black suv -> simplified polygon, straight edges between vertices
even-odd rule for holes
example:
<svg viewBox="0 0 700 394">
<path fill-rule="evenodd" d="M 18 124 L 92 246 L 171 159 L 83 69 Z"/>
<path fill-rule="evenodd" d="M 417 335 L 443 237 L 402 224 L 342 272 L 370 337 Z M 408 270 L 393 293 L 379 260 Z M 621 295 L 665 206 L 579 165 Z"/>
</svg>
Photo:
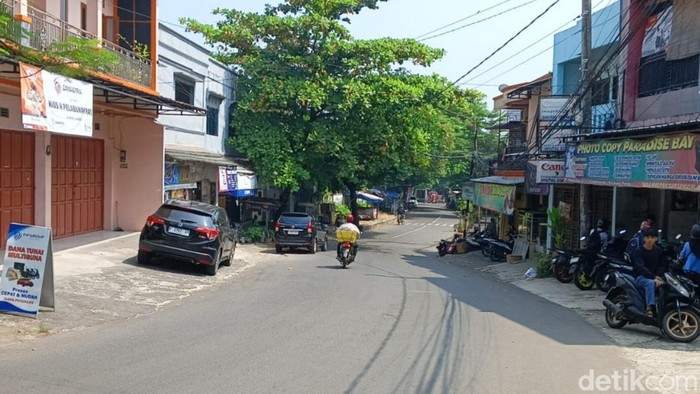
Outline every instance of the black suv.
<svg viewBox="0 0 700 394">
<path fill-rule="evenodd" d="M 311 253 L 315 253 L 319 249 L 323 251 L 327 250 L 328 241 L 327 234 L 327 225 L 321 223 L 316 219 L 305 213 L 289 212 L 281 214 L 275 225 L 275 248 L 277 253 L 281 253 L 284 247 L 294 248 L 299 247 L 307 248 Z"/>
<path fill-rule="evenodd" d="M 138 256 L 138 263 L 143 264 L 149 263 L 152 256 L 159 255 L 206 266 L 206 270 L 209 275 L 215 275 L 220 264 L 231 265 L 236 246 L 236 231 L 230 224 L 225 210 L 216 206 L 200 202 L 180 200 L 169 200 L 164 203 L 154 214 L 148 217 L 140 236 Z"/>
</svg>

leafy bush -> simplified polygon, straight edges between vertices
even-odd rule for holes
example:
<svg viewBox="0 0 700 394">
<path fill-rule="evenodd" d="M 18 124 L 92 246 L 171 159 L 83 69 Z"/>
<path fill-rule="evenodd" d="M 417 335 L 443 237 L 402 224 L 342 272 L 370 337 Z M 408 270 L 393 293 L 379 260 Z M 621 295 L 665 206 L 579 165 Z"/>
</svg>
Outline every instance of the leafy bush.
<svg viewBox="0 0 700 394">
<path fill-rule="evenodd" d="M 351 211 L 349 207 L 348 208 L 345 204 L 339 203 L 341 204 L 336 204 L 336 212 L 338 216 L 342 216 L 345 217 L 351 213 Z"/>
<path fill-rule="evenodd" d="M 535 261 L 536 263 L 535 267 L 538 278 L 545 278 L 551 276 L 550 266 L 551 266 L 549 255 L 544 253 L 539 252 L 535 252 Z"/>
<path fill-rule="evenodd" d="M 241 232 L 240 237 L 245 237 L 247 241 L 252 242 L 259 242 L 263 240 L 265 231 L 263 227 L 259 226 L 254 226 L 246 229 Z"/>
</svg>

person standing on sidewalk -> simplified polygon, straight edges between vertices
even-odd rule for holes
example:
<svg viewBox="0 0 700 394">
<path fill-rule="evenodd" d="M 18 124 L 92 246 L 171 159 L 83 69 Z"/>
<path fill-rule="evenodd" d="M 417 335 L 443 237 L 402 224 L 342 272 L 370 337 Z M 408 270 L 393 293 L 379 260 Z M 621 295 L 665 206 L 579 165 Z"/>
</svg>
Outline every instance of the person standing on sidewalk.
<svg viewBox="0 0 700 394">
<path fill-rule="evenodd" d="M 665 270 L 662 263 L 662 258 L 660 249 L 655 246 L 658 239 L 658 232 L 647 228 L 642 234 L 644 243 L 632 252 L 631 259 L 633 266 L 633 273 L 636 285 L 644 289 L 646 304 L 646 315 L 653 316 L 655 312 L 656 300 L 655 289 L 663 284 L 662 275 Z"/>
</svg>

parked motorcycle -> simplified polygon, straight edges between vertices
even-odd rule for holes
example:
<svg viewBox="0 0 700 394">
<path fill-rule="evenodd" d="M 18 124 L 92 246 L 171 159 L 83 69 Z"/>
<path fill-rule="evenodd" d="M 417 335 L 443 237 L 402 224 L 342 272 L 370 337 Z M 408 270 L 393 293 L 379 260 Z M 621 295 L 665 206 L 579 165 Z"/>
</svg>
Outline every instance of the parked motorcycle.
<svg viewBox="0 0 700 394">
<path fill-rule="evenodd" d="M 507 254 L 512 253 L 512 249 L 517 238 L 517 233 L 514 231 L 510 231 L 508 235 L 508 241 L 498 240 L 491 242 L 489 249 L 489 256 L 490 260 L 494 262 L 498 262 L 505 261 Z"/>
<path fill-rule="evenodd" d="M 665 274 L 665 281 L 658 290 L 656 308 L 657 312 L 655 316 L 646 316 L 645 311 L 645 301 L 644 292 L 635 285 L 634 277 L 626 273 L 614 272 L 615 285 L 604 300 L 602 304 L 606 307 L 605 316 L 606 323 L 612 328 L 619 329 L 628 324 L 643 324 L 657 327 L 672 340 L 678 342 L 693 342 L 700 334 L 700 310 L 697 305 L 693 305 L 697 290 L 689 279 L 670 273 Z"/>
<path fill-rule="evenodd" d="M 590 252 L 584 252 L 580 257 L 578 264 L 572 264 L 572 272 L 574 276 L 574 284 L 581 290 L 591 290 L 596 284 L 596 275 L 600 273 L 607 262 L 603 263 L 598 253 Z M 608 257 L 620 259 L 624 257 L 624 249 L 626 246 L 625 238 L 626 230 L 622 229 L 614 239 L 609 242 L 603 255 L 606 261 Z M 587 237 L 581 237 L 582 242 Z M 601 279 L 604 280 L 604 275 Z M 615 260 L 619 263 L 621 261 Z"/>
<path fill-rule="evenodd" d="M 574 277 L 572 268 L 572 264 L 578 264 L 583 251 L 581 250 L 572 250 L 564 248 L 555 248 L 553 250 L 554 254 L 551 261 L 551 271 L 556 279 L 563 283 L 569 283 L 573 281 Z"/>
<path fill-rule="evenodd" d="M 452 241 L 449 241 L 444 239 L 440 241 L 437 247 L 439 257 L 442 257 L 447 254 L 453 254 L 456 252 L 458 243 L 467 242 L 464 238 L 458 237 L 454 237 Z"/>
</svg>

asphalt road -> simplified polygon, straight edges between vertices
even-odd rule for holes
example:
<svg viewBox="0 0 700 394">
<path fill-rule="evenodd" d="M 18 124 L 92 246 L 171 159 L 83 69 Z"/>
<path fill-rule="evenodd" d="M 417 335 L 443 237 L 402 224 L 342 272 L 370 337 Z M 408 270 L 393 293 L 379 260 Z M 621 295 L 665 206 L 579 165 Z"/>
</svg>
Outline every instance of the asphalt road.
<svg viewBox="0 0 700 394">
<path fill-rule="evenodd" d="M 116 323 L 47 337 L 4 349 L 0 357 L 0 392 L 80 393 L 85 392 L 152 393 L 564 393 L 578 392 L 581 382 L 589 388 L 591 369 L 596 377 L 631 368 L 599 328 L 591 326 L 572 312 L 479 272 L 449 265 L 437 257 L 435 246 L 438 240 L 450 236 L 454 215 L 441 209 L 422 207 L 409 214 L 405 225 L 388 225 L 363 235 L 357 262 L 341 270 L 333 252 L 269 254 L 269 259 L 236 277 L 146 315 Z"/>
</svg>

